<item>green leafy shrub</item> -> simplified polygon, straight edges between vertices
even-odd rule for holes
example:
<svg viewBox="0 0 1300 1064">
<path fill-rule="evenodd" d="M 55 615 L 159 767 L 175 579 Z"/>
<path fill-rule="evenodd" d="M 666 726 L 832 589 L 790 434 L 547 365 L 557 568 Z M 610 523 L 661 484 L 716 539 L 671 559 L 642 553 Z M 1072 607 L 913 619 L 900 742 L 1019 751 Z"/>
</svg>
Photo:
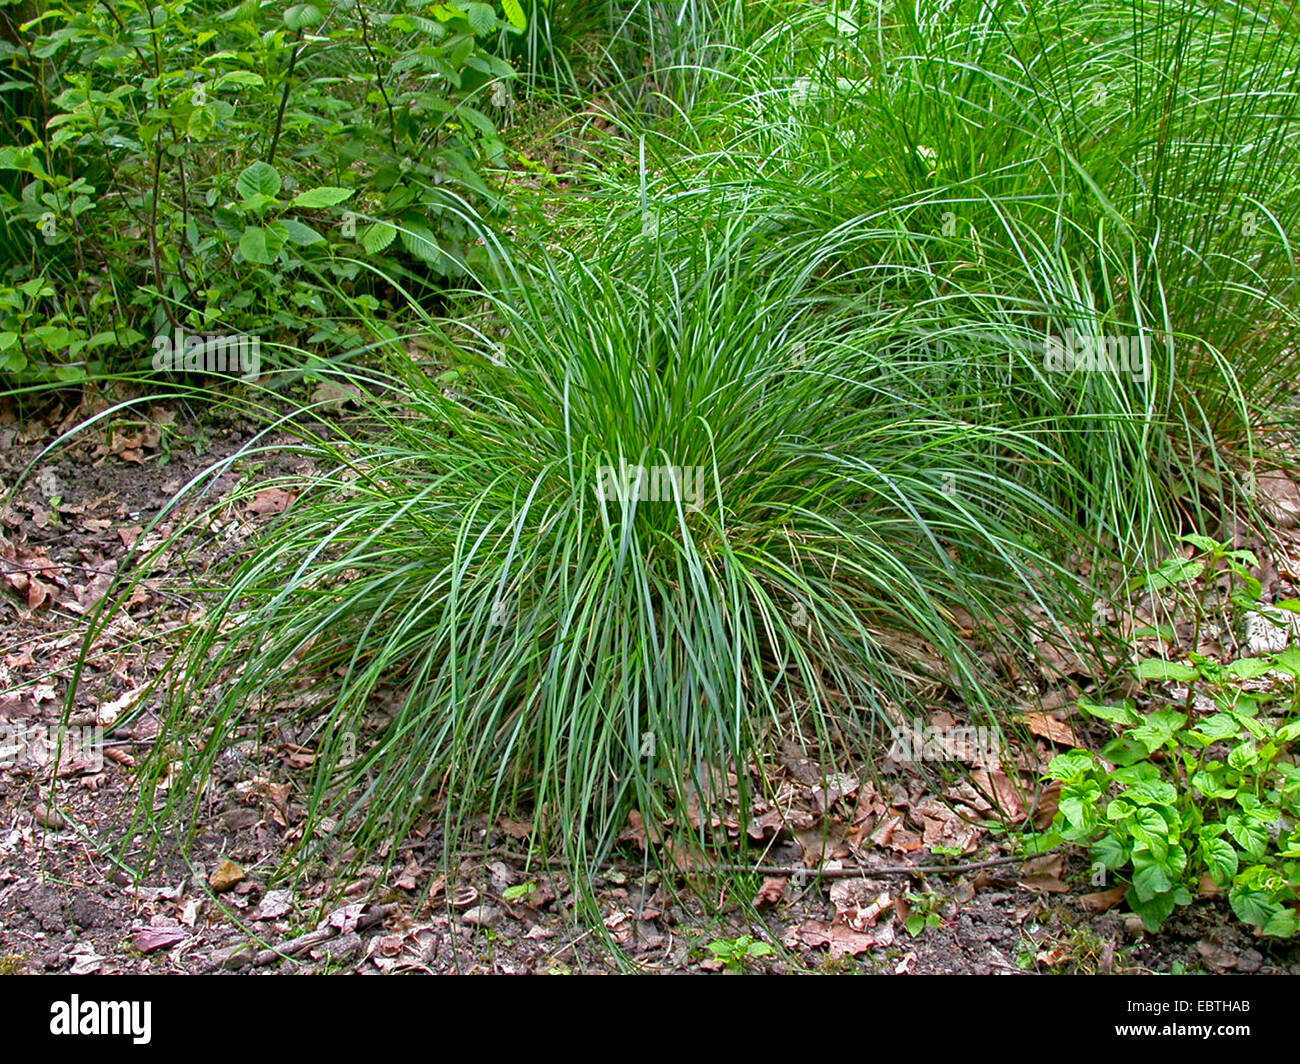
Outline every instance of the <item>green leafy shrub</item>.
<svg viewBox="0 0 1300 1064">
<path fill-rule="evenodd" d="M 272 341 L 305 340 L 347 350 L 392 333 L 357 320 L 437 292 L 482 258 L 483 215 L 500 209 L 500 200 L 478 171 L 503 153 L 491 112 L 493 93 L 514 74 L 488 47 L 498 34 L 523 29 L 520 4 L 377 3 L 355 0 L 274 7 L 247 1 L 226 11 L 186 0 L 105 4 L 76 0 L 50 5 L 23 28 L 31 52 L 13 53 L 28 81 L 11 80 L 39 103 L 30 116 L 7 115 L 0 165 L 21 187 L 0 194 L 13 259 L 0 263 L 0 281 L 15 286 L 42 276 L 49 287 L 48 323 L 68 330 L 62 346 L 19 329 L 0 355 L 9 374 L 72 376 L 99 368 L 140 368 L 141 338 L 180 325 L 192 330 L 250 332 Z"/>
<path fill-rule="evenodd" d="M 1084 713 L 1115 725 L 1119 734 L 1097 754 L 1079 748 L 1054 758 L 1046 775 L 1063 783 L 1059 806 L 1048 841 L 1064 840 L 1089 846 L 1095 862 L 1129 882 L 1126 900 L 1150 930 L 1158 930 L 1178 906 L 1189 904 L 1207 876 L 1228 898 L 1235 915 L 1267 936 L 1287 937 L 1296 933 L 1300 890 L 1300 769 L 1290 747 L 1300 735 L 1294 692 L 1300 672 L 1300 650 L 1293 646 L 1273 655 L 1243 657 L 1222 666 L 1192 652 L 1185 663 L 1146 658 L 1134 669 L 1138 677 L 1188 685 L 1187 706 L 1139 712 L 1130 699 L 1114 705 L 1080 701 Z M 1192 583 L 1218 562 L 1242 582 L 1229 596 L 1239 606 L 1258 608 L 1259 583 L 1243 565 L 1254 557 L 1195 535 L 1202 557 L 1170 559 L 1141 581 L 1154 590 Z M 1274 692 L 1242 690 L 1240 683 L 1272 671 L 1292 678 L 1292 700 L 1278 709 Z M 1194 709 L 1196 694 L 1212 699 L 1216 711 L 1199 716 Z"/>
</svg>

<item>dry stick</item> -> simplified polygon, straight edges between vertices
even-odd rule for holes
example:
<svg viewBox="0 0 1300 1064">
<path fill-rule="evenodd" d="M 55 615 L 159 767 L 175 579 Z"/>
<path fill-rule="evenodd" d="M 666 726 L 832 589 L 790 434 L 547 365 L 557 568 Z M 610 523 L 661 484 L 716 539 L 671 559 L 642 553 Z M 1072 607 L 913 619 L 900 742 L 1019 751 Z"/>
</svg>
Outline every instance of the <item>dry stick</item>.
<svg viewBox="0 0 1300 1064">
<path fill-rule="evenodd" d="M 717 865 L 702 869 L 664 867 L 657 871 L 688 876 L 746 873 L 774 876 L 837 878 L 907 875 L 912 874 L 949 874 L 974 871 L 1028 861 L 1050 855 L 1056 851 L 1046 850 L 1041 853 L 999 857 L 975 862 L 939 865 L 904 865 L 872 867 L 858 865 L 838 868 L 816 868 L 763 865 L 754 866 L 741 864 Z M 540 862 L 528 855 L 501 849 L 469 851 L 455 855 L 460 861 L 476 857 L 494 857 L 525 861 L 533 866 L 553 870 L 563 870 L 564 866 L 547 861 Z M 610 861 L 606 866 L 612 866 L 623 872 L 639 870 L 641 866 L 615 865 Z M 415 848 L 415 841 L 403 844 L 398 849 Z"/>
<path fill-rule="evenodd" d="M 316 930 L 259 951 L 255 949 L 256 944 L 251 941 L 239 946 L 220 951 L 214 958 L 216 967 L 222 968 L 259 967 L 280 959 L 297 957 L 311 949 L 342 936 L 341 928 L 324 922 Z M 385 904 L 372 907 L 357 919 L 354 930 L 364 930 L 383 922 L 398 909 L 397 904 Z"/>
<path fill-rule="evenodd" d="M 806 876 L 823 878 L 870 877 L 916 874 L 938 874 L 967 872 L 1026 861 L 1047 855 L 1051 850 L 1040 854 L 1010 856 L 952 865 L 908 865 L 875 867 L 859 866 L 832 868 L 808 868 L 804 867 L 729 865 L 714 866 L 707 869 L 675 869 L 680 875 L 690 876 L 741 873 L 749 873 L 773 876 Z"/>
</svg>

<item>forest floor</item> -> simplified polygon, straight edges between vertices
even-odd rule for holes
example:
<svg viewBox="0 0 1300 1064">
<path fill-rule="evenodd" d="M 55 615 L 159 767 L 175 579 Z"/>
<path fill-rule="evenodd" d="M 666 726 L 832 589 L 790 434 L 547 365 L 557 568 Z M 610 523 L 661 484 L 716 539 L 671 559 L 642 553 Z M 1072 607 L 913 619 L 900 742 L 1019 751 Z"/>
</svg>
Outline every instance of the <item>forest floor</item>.
<svg viewBox="0 0 1300 1064">
<path fill-rule="evenodd" d="M 192 849 L 162 848 L 146 872 L 136 875 L 139 845 L 122 846 L 137 810 L 133 766 L 148 750 L 159 724 L 151 709 L 139 713 L 139 695 L 163 663 L 157 638 L 191 620 L 201 605 L 184 594 L 206 564 L 244 545 L 293 499 L 277 486 L 250 493 L 223 523 L 195 527 L 157 559 L 90 652 L 68 725 L 104 728 L 103 756 L 29 740 L 60 723 L 86 626 L 132 548 L 162 542 L 189 514 L 179 509 L 149 527 L 176 492 L 212 462 L 235 454 L 255 429 L 224 412 L 160 403 L 128 417 L 109 418 L 42 460 L 45 446 L 95 408 L 47 412 L 24 420 L 0 411 L 0 497 L 36 462 L 0 523 L 0 726 L 8 743 L 0 760 L 0 971 L 85 973 L 251 971 L 572 973 L 640 970 L 661 972 L 986 973 L 1300 972 L 1300 945 L 1260 940 L 1232 916 L 1223 898 L 1201 897 L 1153 935 L 1122 910 L 1121 891 L 1094 882 L 1082 857 L 1015 858 L 995 824 L 1046 826 L 1054 812 L 1053 792 L 1039 783 L 1041 766 L 1076 740 L 1070 706 L 1086 678 L 1059 675 L 1033 710 L 1020 712 L 1027 738 L 1001 762 L 940 778 L 886 758 L 854 777 L 828 774 L 801 750 L 786 749 L 766 772 L 779 785 L 771 806 L 760 805 L 748 830 L 767 871 L 729 879 L 721 897 L 653 868 L 654 830 L 631 822 L 622 856 L 587 885 L 600 920 L 592 920 L 564 875 L 528 853 L 529 824 L 507 820 L 480 825 L 482 846 L 448 872 L 434 820 L 421 824 L 387 864 L 275 883 L 272 873 L 301 831 L 300 785 L 312 753 L 287 733 L 277 742 L 240 744 L 228 751 L 202 803 Z M 305 474 L 291 453 L 269 450 L 235 463 L 210 484 L 206 502 L 282 474 Z M 952 722 L 952 705 L 940 703 L 931 723 Z M 739 823 L 709 826 L 739 836 Z"/>
</svg>

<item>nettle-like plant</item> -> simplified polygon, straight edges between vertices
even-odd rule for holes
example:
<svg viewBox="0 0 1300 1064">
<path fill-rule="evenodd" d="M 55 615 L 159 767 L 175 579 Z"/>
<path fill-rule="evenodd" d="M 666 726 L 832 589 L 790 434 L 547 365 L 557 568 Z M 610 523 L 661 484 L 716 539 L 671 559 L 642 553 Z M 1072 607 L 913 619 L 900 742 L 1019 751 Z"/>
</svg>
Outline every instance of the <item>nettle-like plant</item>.
<svg viewBox="0 0 1300 1064">
<path fill-rule="evenodd" d="M 4 90 L 26 92 L 28 106 L 5 108 L 0 145 L 0 206 L 8 237 L 2 280 L 15 285 L 42 275 L 53 289 L 42 312 L 66 317 L 71 331 L 62 352 L 33 354 L 19 332 L 0 353 L 7 371 L 45 378 L 59 364 L 64 377 L 93 370 L 101 349 L 143 353 L 143 337 L 169 326 L 256 332 L 275 340 L 311 339 L 353 349 L 374 338 L 346 320 L 379 308 L 397 285 L 414 295 L 434 292 L 482 256 L 483 219 L 501 206 L 479 169 L 503 155 L 493 116 L 506 106 L 512 67 L 491 50 L 502 33 L 521 32 L 526 18 L 518 2 L 449 4 L 354 0 L 271 8 L 251 0 L 224 12 L 185 0 L 102 4 L 73 0 L 52 6 L 23 27 L 24 47 L 12 51 L 20 74 Z"/>
<path fill-rule="evenodd" d="M 1131 699 L 1108 705 L 1083 699 L 1078 705 L 1088 716 L 1114 724 L 1118 734 L 1097 754 L 1080 748 L 1054 758 L 1045 774 L 1062 784 L 1059 809 L 1045 842 L 1069 841 L 1090 847 L 1094 862 L 1129 884 L 1125 899 L 1150 930 L 1158 930 L 1178 906 L 1189 904 L 1198 892 L 1226 892 L 1235 915 L 1268 937 L 1289 937 L 1297 931 L 1300 888 L 1300 771 L 1290 747 L 1299 736 L 1300 648 L 1289 646 L 1274 654 L 1245 656 L 1223 665 L 1191 652 L 1185 662 L 1146 658 L 1134 670 L 1139 678 L 1186 684 L 1186 705 L 1140 712 Z M 1227 601 L 1238 608 L 1260 613 L 1260 583 L 1245 566 L 1257 563 L 1249 551 L 1233 550 L 1206 537 L 1184 537 L 1198 549 L 1197 556 L 1171 558 L 1138 582 L 1150 590 L 1185 589 L 1207 573 L 1224 572 L 1230 582 Z M 1246 690 L 1241 684 L 1269 673 L 1291 678 L 1289 700 L 1275 690 Z M 1198 633 L 1205 613 L 1202 596 L 1195 596 Z M 1213 712 L 1197 714 L 1198 696 L 1213 703 Z M 1295 612 L 1300 603 L 1288 599 L 1272 609 Z"/>
</svg>

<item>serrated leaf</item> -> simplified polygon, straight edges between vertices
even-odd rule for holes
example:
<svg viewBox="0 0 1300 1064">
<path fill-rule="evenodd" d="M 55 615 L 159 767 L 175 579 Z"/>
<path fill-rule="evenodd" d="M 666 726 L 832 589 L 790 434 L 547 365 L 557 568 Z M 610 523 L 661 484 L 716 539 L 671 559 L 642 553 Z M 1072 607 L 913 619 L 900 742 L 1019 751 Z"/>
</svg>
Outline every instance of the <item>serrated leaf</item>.
<svg viewBox="0 0 1300 1064">
<path fill-rule="evenodd" d="M 1093 768 L 1095 763 L 1092 754 L 1083 750 L 1073 750 L 1056 757 L 1049 763 L 1043 775 L 1047 778 L 1069 783 L 1079 779 Z"/>
<path fill-rule="evenodd" d="M 323 208 L 333 206 L 350 198 L 355 193 L 353 189 L 334 186 L 320 186 L 300 192 L 291 202 L 293 206 L 304 208 Z"/>
<path fill-rule="evenodd" d="M 1173 884 L 1165 867 L 1161 864 L 1152 861 L 1136 871 L 1133 878 L 1133 887 L 1140 901 L 1148 903 L 1160 895 L 1165 894 L 1172 890 Z"/>
<path fill-rule="evenodd" d="M 1207 771 L 1198 771 L 1191 776 L 1191 785 L 1199 792 L 1209 798 L 1218 799 L 1230 799 L 1236 796 L 1237 788 L 1228 785 L 1220 778 L 1220 774 Z"/>
<path fill-rule="evenodd" d="M 514 27 L 519 30 L 525 30 L 527 26 L 527 18 L 521 5 L 518 0 L 502 0 L 502 7 L 506 16 Z"/>
<path fill-rule="evenodd" d="M 1262 928 L 1268 925 L 1278 914 L 1282 907 L 1262 892 L 1250 890 L 1233 890 L 1229 896 L 1230 905 L 1235 915 L 1244 922 Z"/>
<path fill-rule="evenodd" d="M 1132 729 L 1125 734 L 1124 738 L 1141 744 L 1145 747 L 1148 754 L 1164 746 L 1183 726 L 1186 721 L 1186 715 L 1169 709 L 1147 714 L 1141 725 Z"/>
<path fill-rule="evenodd" d="M 497 15 L 490 4 L 474 2 L 463 5 L 467 17 L 476 34 L 482 35 L 490 33 L 497 27 Z"/>
<path fill-rule="evenodd" d="M 1125 797 L 1136 804 L 1141 805 L 1160 805 L 1171 806 L 1176 802 L 1177 792 L 1173 785 L 1164 780 L 1146 780 L 1132 786 L 1125 791 Z"/>
<path fill-rule="evenodd" d="M 1129 850 L 1120 839 L 1112 833 L 1108 833 L 1100 838 L 1093 844 L 1092 851 L 1094 858 L 1104 864 L 1109 871 L 1117 871 L 1126 865 L 1129 859 Z"/>
<path fill-rule="evenodd" d="M 1135 579 L 1132 583 L 1132 587 L 1146 587 L 1152 591 L 1160 591 L 1175 584 L 1192 582 L 1204 572 L 1205 563 L 1198 560 L 1175 557 L 1168 559 L 1151 572 Z"/>
<path fill-rule="evenodd" d="M 1145 927 L 1151 932 L 1158 932 L 1175 908 L 1178 901 L 1173 893 L 1160 894 L 1148 900 L 1144 900 L 1138 896 L 1136 888 L 1130 888 L 1126 895 L 1126 899 L 1131 909 L 1142 918 Z"/>
<path fill-rule="evenodd" d="M 1259 859 L 1267 849 L 1268 838 L 1266 829 L 1257 824 L 1250 823 L 1246 818 L 1234 813 L 1228 816 L 1225 822 L 1227 831 L 1245 853 L 1253 859 Z"/>
<path fill-rule="evenodd" d="M 1144 843 L 1158 853 L 1163 854 L 1167 844 L 1169 833 L 1168 824 L 1157 808 L 1139 807 L 1126 820 L 1126 826 L 1134 838 Z"/>
<path fill-rule="evenodd" d="M 423 261 L 430 262 L 437 262 L 442 255 L 433 233 L 423 223 L 405 220 L 400 232 L 402 243 L 410 253 Z"/>
<path fill-rule="evenodd" d="M 1133 766 L 1147 758 L 1150 751 L 1145 743 L 1135 740 L 1127 733 L 1109 742 L 1102 750 L 1100 756 L 1105 760 L 1116 766 L 1125 767 Z"/>
<path fill-rule="evenodd" d="M 396 228 L 390 224 L 383 222 L 376 222 L 366 227 L 362 234 L 362 245 L 366 252 L 372 254 L 378 254 L 390 246 L 396 236 Z"/>
<path fill-rule="evenodd" d="M 277 169 L 261 160 L 250 165 L 239 175 L 236 187 L 242 197 L 249 198 L 259 195 L 273 197 L 278 194 L 282 186 L 282 181 Z"/>
<path fill-rule="evenodd" d="M 280 224 L 284 226 L 287 232 L 289 242 L 300 245 L 308 245 L 322 242 L 325 238 L 315 229 L 294 219 L 283 219 Z"/>
<path fill-rule="evenodd" d="M 1241 725 L 1234 717 L 1226 713 L 1216 713 L 1196 723 L 1195 730 L 1211 741 L 1218 741 L 1239 735 L 1241 731 Z"/>
<path fill-rule="evenodd" d="M 284 26 L 292 30 L 301 30 L 318 24 L 323 20 L 324 14 L 316 4 L 295 4 L 286 9 L 283 15 Z"/>
<path fill-rule="evenodd" d="M 1295 910 L 1284 906 L 1279 906 L 1278 910 L 1274 913 L 1262 927 L 1260 932 L 1265 936 L 1287 938 L 1293 937 L 1296 933 L 1298 924 L 1300 924 L 1300 917 Z"/>
</svg>

